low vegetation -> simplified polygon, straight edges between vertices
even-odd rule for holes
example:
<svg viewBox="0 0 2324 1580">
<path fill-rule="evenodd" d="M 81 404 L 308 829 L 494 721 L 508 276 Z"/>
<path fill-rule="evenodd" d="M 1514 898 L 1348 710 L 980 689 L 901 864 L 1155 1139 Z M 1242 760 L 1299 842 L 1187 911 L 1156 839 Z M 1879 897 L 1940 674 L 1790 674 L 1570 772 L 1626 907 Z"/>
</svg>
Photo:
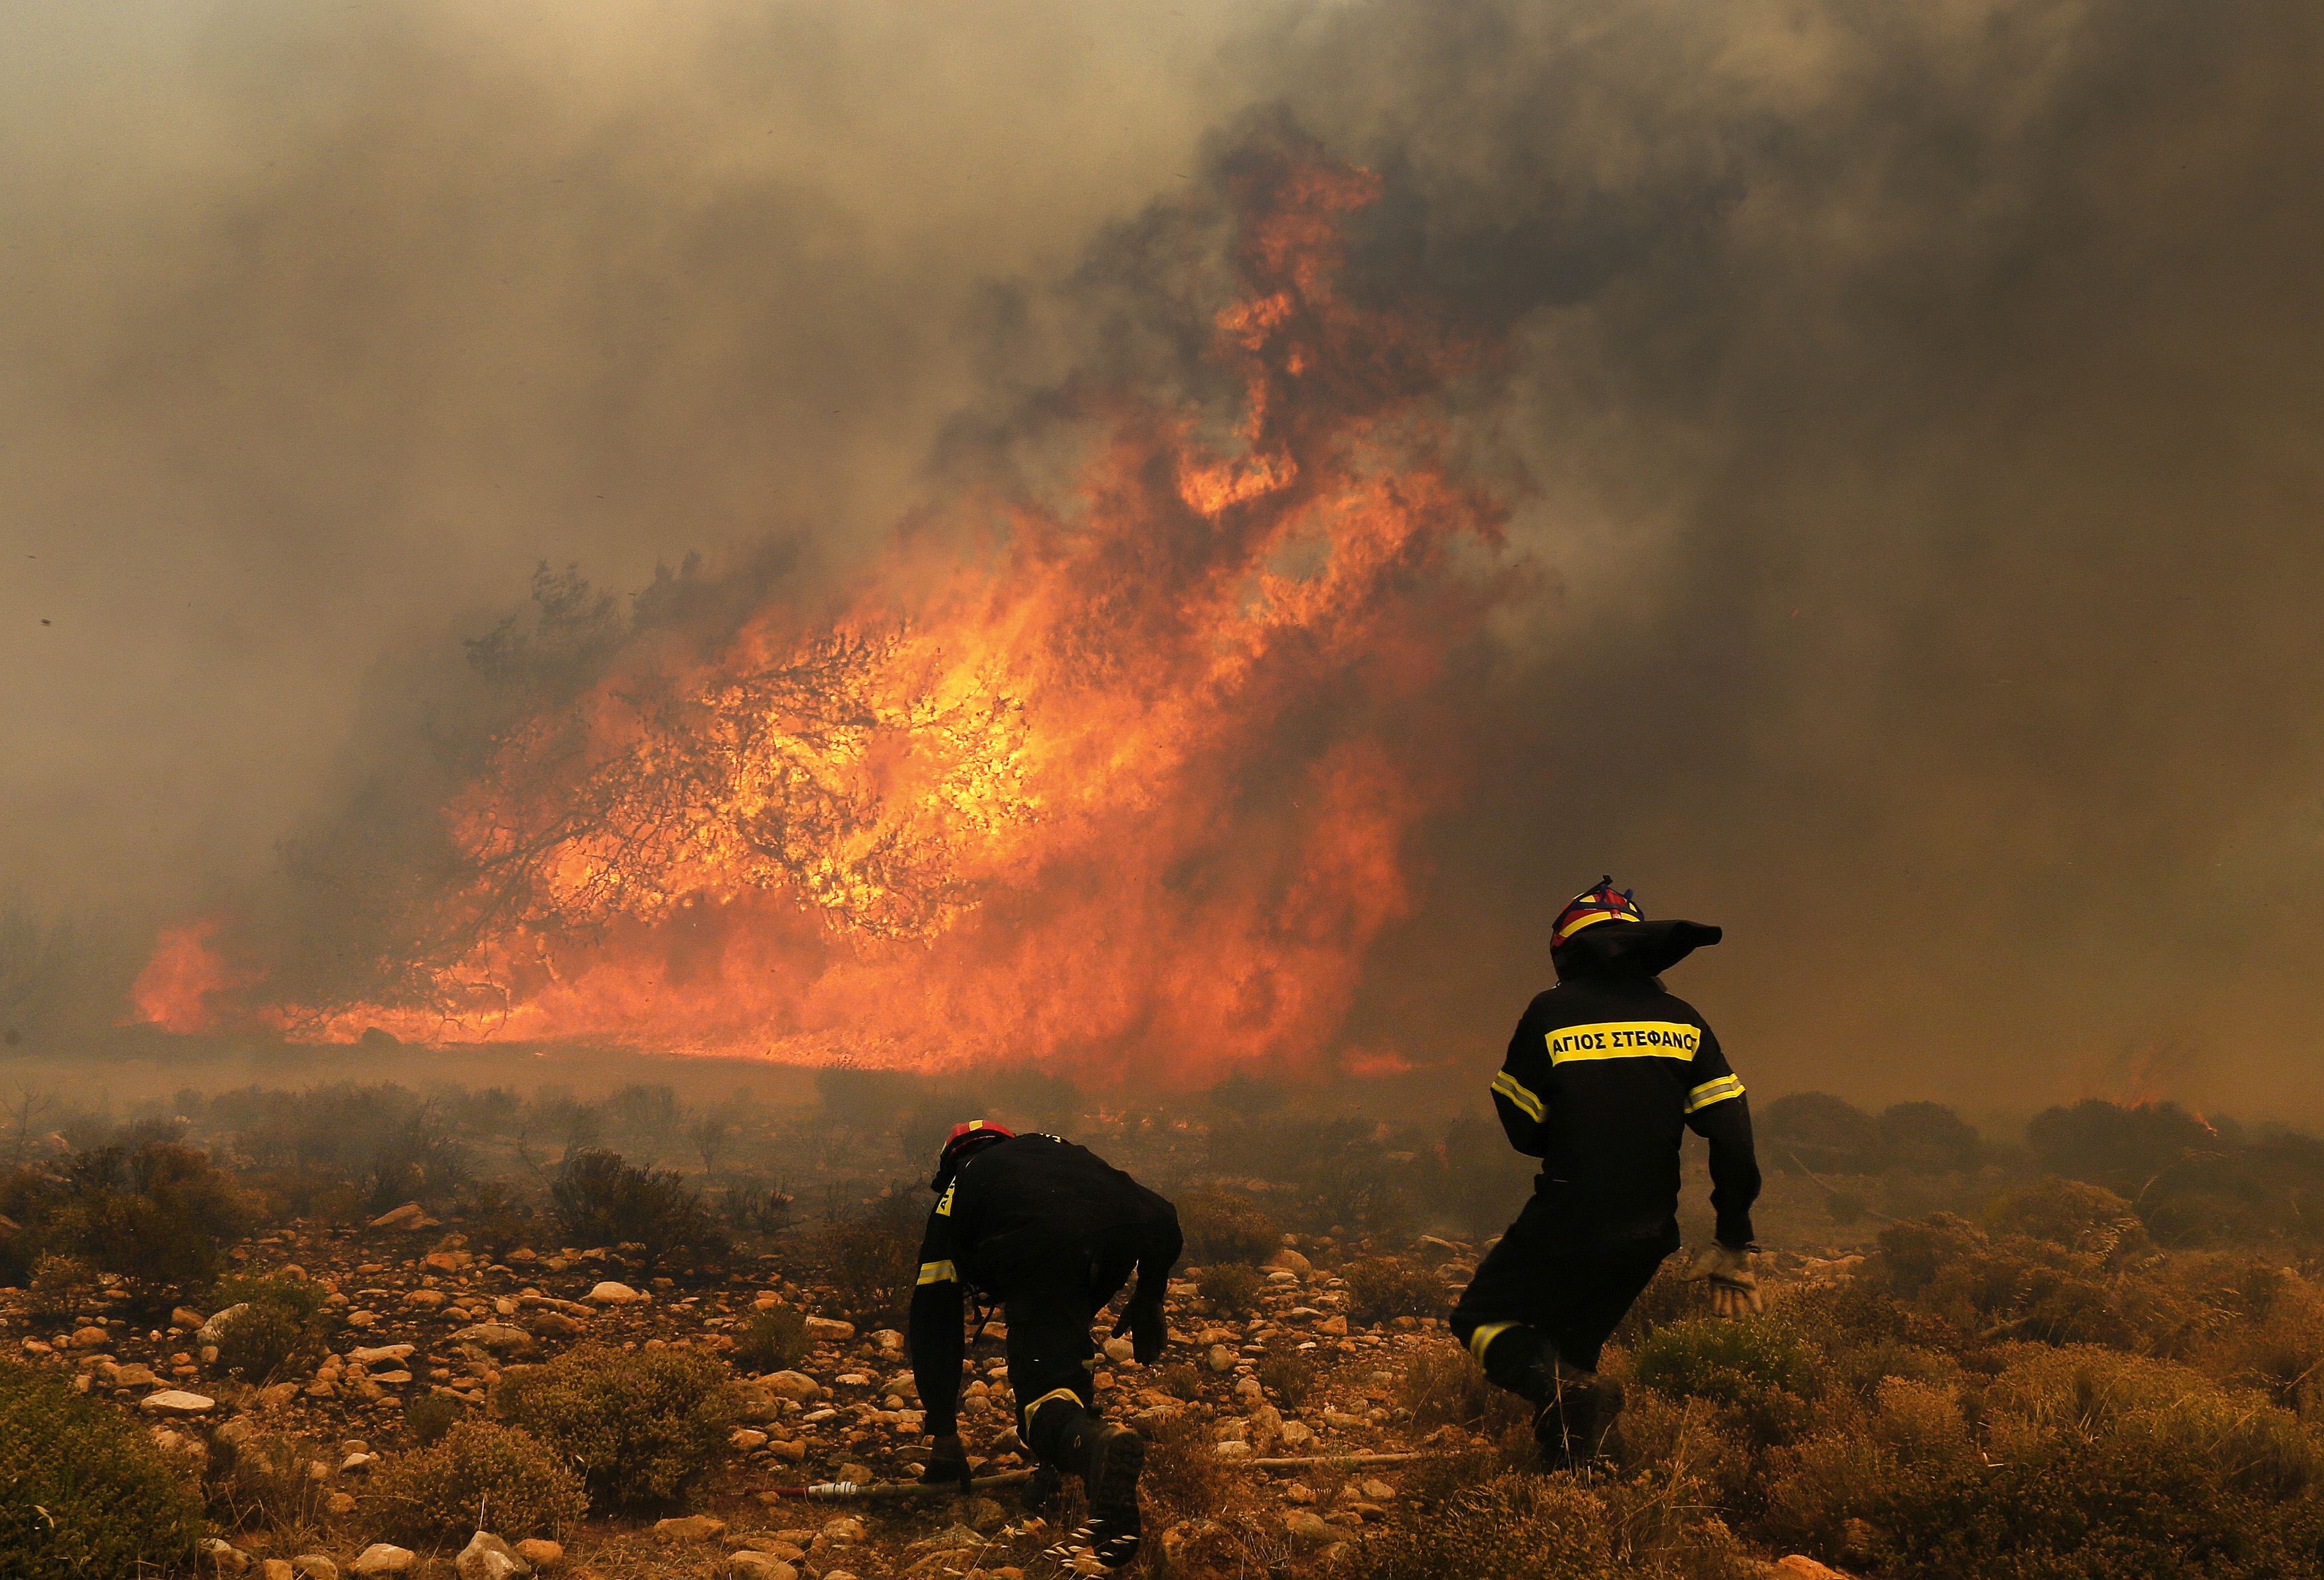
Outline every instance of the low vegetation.
<svg viewBox="0 0 2324 1580">
<path fill-rule="evenodd" d="M 137 1424 L 107 1406 L 76 1393 L 65 1378 L 0 1357 L 0 1574 L 11 1580 L 113 1580 L 189 1570 L 202 1527 L 200 1497 L 184 1465 L 171 1463 Z"/>
<path fill-rule="evenodd" d="M 488 1421 L 463 1420 L 421 1448 L 399 1458 L 374 1483 L 367 1503 L 372 1524 L 386 1537 L 414 1545 L 459 1539 L 476 1529 L 489 1529 L 511 1540 L 526 1537 L 559 1538 L 582 1519 L 589 1502 L 581 1474 L 527 1432 Z"/>
<path fill-rule="evenodd" d="M 504 1421 L 530 1434 L 579 1476 L 593 1508 L 650 1508 L 673 1504 L 726 1457 L 736 1403 L 731 1372 L 724 1363 L 699 1351 L 675 1347 L 626 1352 L 584 1344 L 543 1365 L 510 1370 L 494 1393 L 493 1407 Z"/>
</svg>

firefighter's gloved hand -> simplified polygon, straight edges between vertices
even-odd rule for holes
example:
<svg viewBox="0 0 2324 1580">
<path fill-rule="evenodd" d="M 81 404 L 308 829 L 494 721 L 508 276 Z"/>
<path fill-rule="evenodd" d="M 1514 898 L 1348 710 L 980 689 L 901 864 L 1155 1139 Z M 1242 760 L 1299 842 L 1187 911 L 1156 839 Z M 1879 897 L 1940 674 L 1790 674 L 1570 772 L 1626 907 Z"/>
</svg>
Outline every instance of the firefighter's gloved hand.
<svg viewBox="0 0 2324 1580">
<path fill-rule="evenodd" d="M 972 1474 L 971 1468 L 963 1441 L 956 1432 L 936 1437 L 926 1466 L 919 1479 L 922 1483 L 935 1485 L 957 1483 L 964 1494 L 969 1491 Z"/>
<path fill-rule="evenodd" d="M 1131 1337 L 1134 1357 L 1140 1365 L 1152 1365 L 1162 1354 L 1167 1337 L 1167 1326 L 1163 1304 L 1157 1300 L 1133 1300 L 1124 1312 L 1116 1331 L 1126 1326 Z"/>
<path fill-rule="evenodd" d="M 1716 1243 L 1699 1254 L 1688 1276 L 1710 1282 L 1713 1311 L 1719 1317 L 1734 1318 L 1764 1310 L 1763 1300 L 1750 1263 L 1755 1247 L 1731 1247 Z"/>
</svg>

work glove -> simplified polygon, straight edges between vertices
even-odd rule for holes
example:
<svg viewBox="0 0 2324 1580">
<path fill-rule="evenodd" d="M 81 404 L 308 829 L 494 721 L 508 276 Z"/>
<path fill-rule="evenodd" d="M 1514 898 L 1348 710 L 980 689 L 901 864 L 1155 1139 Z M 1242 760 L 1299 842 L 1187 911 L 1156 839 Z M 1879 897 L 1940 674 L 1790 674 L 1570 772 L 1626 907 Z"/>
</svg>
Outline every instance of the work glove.
<svg viewBox="0 0 2324 1580">
<path fill-rule="evenodd" d="M 956 1432 L 935 1437 L 927 1463 L 919 1478 L 922 1484 L 941 1485 L 956 1483 L 964 1495 L 970 1489 L 972 1472 L 963 1440 Z"/>
<path fill-rule="evenodd" d="M 1716 1243 L 1699 1254 L 1688 1276 L 1710 1282 L 1713 1313 L 1726 1319 L 1761 1312 L 1765 1307 L 1750 1261 L 1756 1246 L 1732 1247 Z"/>
<path fill-rule="evenodd" d="M 1132 1298 L 1111 1331 L 1118 1337 L 1127 1330 L 1131 1338 L 1134 1357 L 1140 1365 L 1151 1365 L 1160 1357 L 1167 1337 L 1167 1326 L 1162 1301 Z"/>
</svg>

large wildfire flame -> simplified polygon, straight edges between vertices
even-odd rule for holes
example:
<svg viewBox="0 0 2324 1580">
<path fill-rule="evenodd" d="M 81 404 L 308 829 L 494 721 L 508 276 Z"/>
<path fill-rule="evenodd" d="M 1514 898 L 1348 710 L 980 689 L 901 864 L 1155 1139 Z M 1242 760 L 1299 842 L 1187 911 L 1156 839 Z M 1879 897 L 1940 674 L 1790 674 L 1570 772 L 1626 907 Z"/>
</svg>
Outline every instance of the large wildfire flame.
<svg viewBox="0 0 2324 1580">
<path fill-rule="evenodd" d="M 1209 441 L 1195 407 L 1127 389 L 1080 389 L 1071 399 L 1105 434 L 1063 503 L 965 501 L 948 531 L 901 537 L 834 624 L 810 631 L 786 607 L 765 607 L 709 658 L 640 647 L 573 705 L 542 714 L 500 739 L 489 766 L 443 813 L 466 872 L 424 907 L 428 920 L 363 1003 L 272 1003 L 262 963 L 231 958 L 231 933 L 203 920 L 168 933 L 135 991 L 140 1016 L 173 1030 L 261 1024 L 307 1040 L 350 1040 L 374 1027 L 426 1044 L 576 1039 L 652 1049 L 928 1068 L 1000 1058 L 1141 1067 L 1192 1080 L 1253 1058 L 1309 1059 L 1341 1030 L 1370 944 L 1408 907 L 1409 835 L 1451 780 L 1396 736 L 1396 704 L 1425 694 L 1452 631 L 1473 629 L 1482 597 L 1449 566 L 1457 542 L 1497 537 L 1498 511 L 1438 460 L 1424 404 L 1465 361 L 1460 347 L 1405 317 L 1356 305 L 1337 290 L 1344 219 L 1376 198 L 1373 177 L 1293 150 L 1232 177 L 1238 298 L 1215 317 L 1213 355 L 1240 381 L 1240 431 Z"/>
</svg>

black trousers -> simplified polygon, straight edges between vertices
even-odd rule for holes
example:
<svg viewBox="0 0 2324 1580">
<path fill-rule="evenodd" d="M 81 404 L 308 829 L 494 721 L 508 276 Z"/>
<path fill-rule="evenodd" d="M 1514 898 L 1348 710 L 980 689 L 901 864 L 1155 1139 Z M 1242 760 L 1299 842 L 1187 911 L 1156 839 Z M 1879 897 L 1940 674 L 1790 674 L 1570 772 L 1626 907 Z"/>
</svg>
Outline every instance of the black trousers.
<svg viewBox="0 0 2324 1580">
<path fill-rule="evenodd" d="M 1010 1387 L 1018 1404 L 1019 1436 L 1038 1459 L 1062 1469 L 1075 1468 L 1079 1448 L 1093 1418 L 1094 1347 L 1091 1330 L 1097 1313 L 1120 1290 L 1138 1264 L 1143 1239 L 1138 1231 L 1122 1231 L 1056 1253 L 1013 1279 L 1001 1304 L 1007 1329 L 1005 1350 Z"/>
<path fill-rule="evenodd" d="M 1675 1223 L 1650 1238 L 1609 1241 L 1595 1238 L 1574 1222 L 1570 1206 L 1537 1193 L 1480 1265 L 1450 1317 L 1452 1331 L 1474 1353 L 1494 1382 L 1510 1388 L 1536 1359 L 1553 1355 L 1571 1368 L 1594 1372 L 1607 1339 L 1678 1242 Z"/>
</svg>

